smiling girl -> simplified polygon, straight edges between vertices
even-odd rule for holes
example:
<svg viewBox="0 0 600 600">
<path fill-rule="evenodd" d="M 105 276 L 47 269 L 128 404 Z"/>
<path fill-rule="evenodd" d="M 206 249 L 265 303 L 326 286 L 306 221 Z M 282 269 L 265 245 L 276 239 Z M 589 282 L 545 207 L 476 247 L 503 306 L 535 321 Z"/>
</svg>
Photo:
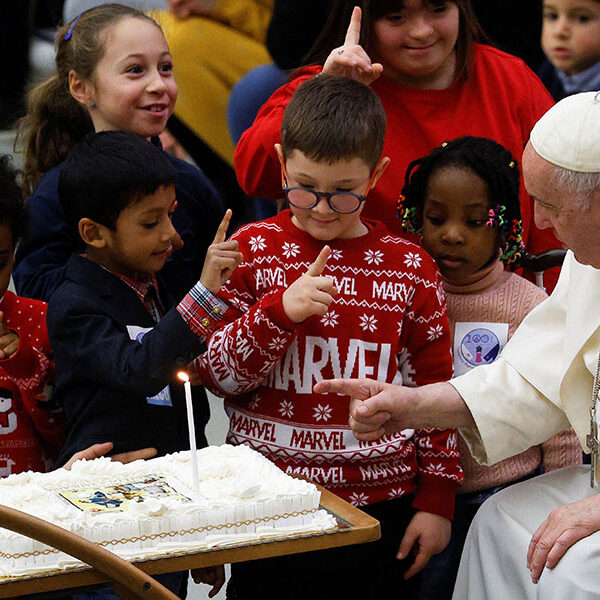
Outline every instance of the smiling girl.
<svg viewBox="0 0 600 600">
<path fill-rule="evenodd" d="M 65 222 L 58 196 L 58 181 L 63 162 L 70 150 L 90 131 L 123 130 L 148 139 L 151 143 L 160 144 L 158 139 L 174 109 L 177 93 L 172 60 L 165 37 L 156 22 L 140 11 L 119 4 L 104 4 L 86 11 L 59 29 L 56 35 L 56 73 L 30 93 L 28 114 L 22 122 L 19 134 L 25 146 L 24 175 L 31 196 L 29 200 L 30 235 L 18 249 L 14 278 L 19 293 L 47 301 L 63 277 L 66 262 L 72 252 L 82 250 L 76 234 Z M 222 217 L 223 210 L 214 190 L 203 174 L 192 165 L 168 155 L 177 173 L 176 189 L 177 207 L 172 220 L 178 235 L 174 242 L 175 251 L 158 276 L 176 300 L 181 299 L 200 277 L 205 254 Z"/>
<path fill-rule="evenodd" d="M 236 171 L 242 188 L 251 197 L 276 198 L 281 194 L 278 188 L 278 161 L 273 147 L 278 141 L 283 111 L 294 91 L 303 81 L 321 72 L 346 76 L 370 85 L 381 99 L 388 117 L 388 126 L 383 155 L 391 157 L 391 164 L 365 206 L 365 216 L 383 221 L 395 233 L 402 234 L 396 217 L 395 204 L 406 168 L 411 161 L 430 152 L 444 140 L 464 135 L 486 136 L 501 143 L 519 158 L 533 125 L 552 104 L 551 97 L 531 70 L 519 59 L 476 41 L 481 37 L 469 0 L 363 0 L 354 4 L 343 0 L 335 0 L 328 23 L 307 60 L 314 65 L 296 72 L 290 82 L 275 92 L 259 112 L 254 123 L 243 135 L 236 149 Z M 533 204 L 521 185 L 520 195 L 525 243 L 533 253 L 560 246 L 550 232 L 537 230 L 533 222 Z"/>
</svg>

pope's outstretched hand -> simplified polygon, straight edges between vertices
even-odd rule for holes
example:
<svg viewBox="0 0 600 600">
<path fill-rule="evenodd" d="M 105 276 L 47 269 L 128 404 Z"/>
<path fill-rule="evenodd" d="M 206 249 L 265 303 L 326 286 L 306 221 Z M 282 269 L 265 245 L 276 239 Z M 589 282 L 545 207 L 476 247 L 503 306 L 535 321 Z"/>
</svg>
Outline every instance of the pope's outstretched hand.
<svg viewBox="0 0 600 600">
<path fill-rule="evenodd" d="M 367 379 L 334 379 L 318 382 L 314 387 L 315 393 L 340 393 L 351 397 L 349 423 L 357 439 L 364 441 L 376 440 L 385 434 L 402 429 L 402 406 L 408 402 L 402 398 L 404 391 L 410 394 L 410 389 L 395 385 Z"/>
</svg>

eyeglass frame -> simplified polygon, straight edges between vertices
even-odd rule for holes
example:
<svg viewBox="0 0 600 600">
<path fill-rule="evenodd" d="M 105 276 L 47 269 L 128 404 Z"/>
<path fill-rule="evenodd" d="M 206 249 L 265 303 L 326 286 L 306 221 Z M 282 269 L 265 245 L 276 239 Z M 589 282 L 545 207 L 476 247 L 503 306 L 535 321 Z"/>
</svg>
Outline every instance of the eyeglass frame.
<svg viewBox="0 0 600 600">
<path fill-rule="evenodd" d="M 288 187 L 285 172 L 285 164 L 282 162 L 281 167 L 282 189 L 286 199 L 290 205 L 302 210 L 310 210 L 318 205 L 322 198 L 326 199 L 327 203 L 331 210 L 338 214 L 352 214 L 356 212 L 360 209 L 362 204 L 366 199 L 368 194 L 371 190 L 375 180 L 378 168 L 374 168 L 365 191 L 363 195 L 350 192 L 323 192 L 312 190 L 303 186 Z M 351 195 L 359 200 L 359 204 L 354 210 L 347 212 L 342 212 L 335 209 L 331 203 L 331 197 L 342 194 Z M 315 195 L 316 201 L 312 206 L 306 207 L 297 206 L 289 200 L 288 192 L 294 190 L 300 190 L 309 192 Z"/>
</svg>

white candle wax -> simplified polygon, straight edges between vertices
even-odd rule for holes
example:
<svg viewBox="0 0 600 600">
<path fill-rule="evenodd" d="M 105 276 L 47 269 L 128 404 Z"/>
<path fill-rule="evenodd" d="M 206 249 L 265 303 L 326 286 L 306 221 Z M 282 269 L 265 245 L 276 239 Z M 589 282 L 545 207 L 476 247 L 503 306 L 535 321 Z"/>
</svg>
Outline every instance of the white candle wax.
<svg viewBox="0 0 600 600">
<path fill-rule="evenodd" d="M 191 474 L 193 490 L 196 496 L 199 496 L 199 482 L 198 465 L 194 417 L 192 400 L 191 385 L 188 375 L 180 372 L 179 376 L 184 382 L 184 387 L 186 403 L 189 436 L 191 463 Z"/>
</svg>

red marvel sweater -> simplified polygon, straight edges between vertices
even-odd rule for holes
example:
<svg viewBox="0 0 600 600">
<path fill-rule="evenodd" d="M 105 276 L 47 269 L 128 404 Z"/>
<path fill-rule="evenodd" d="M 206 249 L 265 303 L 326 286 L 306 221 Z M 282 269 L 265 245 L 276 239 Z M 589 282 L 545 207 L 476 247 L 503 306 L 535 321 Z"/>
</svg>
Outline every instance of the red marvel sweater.
<svg viewBox="0 0 600 600">
<path fill-rule="evenodd" d="M 28 298 L 22 298 L 7 290 L 0 302 L 0 309 L 4 314 L 4 322 L 7 328 L 19 334 L 19 345 L 17 351 L 8 358 L 0 361 L 0 477 L 28 470 L 46 471 L 51 468 L 53 458 L 63 442 L 63 427 L 62 414 L 50 401 L 50 391 L 54 378 L 54 363 L 51 357 L 51 350 L 46 327 L 46 303 Z"/>
<path fill-rule="evenodd" d="M 383 155 L 391 157 L 391 163 L 371 192 L 365 206 L 364 215 L 381 221 L 393 232 L 405 238 L 396 215 L 396 201 L 404 182 L 406 168 L 411 161 L 427 154 L 443 142 L 464 135 L 484 136 L 493 139 L 505 146 L 519 162 L 533 125 L 553 104 L 552 98 L 535 74 L 519 59 L 489 46 L 475 44 L 473 66 L 468 78 L 458 80 L 444 90 L 429 90 L 404 87 L 382 76 L 371 87 L 379 96 L 387 113 L 388 123 Z M 280 167 L 273 146 L 279 140 L 284 109 L 298 86 L 319 71 L 322 67 L 309 67 L 298 72 L 293 80 L 276 91 L 260 110 L 252 126 L 244 133 L 237 146 L 235 154 L 236 173 L 242 189 L 251 197 L 281 198 Z M 561 247 L 549 229 L 536 229 L 533 219 L 533 203 L 521 183 L 521 208 L 525 243 L 531 253 L 538 253 L 548 249 Z M 547 288 L 553 289 L 559 272 L 546 274 Z"/>
<path fill-rule="evenodd" d="M 389 233 L 383 224 L 364 220 L 370 232 L 358 238 L 332 240 L 332 253 L 323 274 L 334 278 L 339 292 L 325 317 L 312 316 L 299 325 L 290 321 L 283 310 L 282 295 L 286 288 L 306 271 L 324 245 L 293 224 L 288 210 L 271 219 L 245 226 L 231 238 L 237 240 L 245 258 L 219 294 L 230 306 L 235 320 L 212 335 L 206 353 L 197 361 L 203 380 L 216 394 L 228 397 L 225 408 L 230 416 L 229 443 L 245 443 L 266 455 L 287 473 L 301 473 L 355 505 L 369 504 L 416 491 L 415 507 L 452 518 L 455 488 L 462 476 L 458 463 L 456 431 L 434 429 L 406 430 L 371 443 L 357 442 L 348 425 L 349 397 L 312 392 L 318 380 L 337 377 L 364 377 L 413 386 L 449 379 L 452 371 L 448 324 L 441 282 L 432 259 L 418 247 Z"/>
</svg>

